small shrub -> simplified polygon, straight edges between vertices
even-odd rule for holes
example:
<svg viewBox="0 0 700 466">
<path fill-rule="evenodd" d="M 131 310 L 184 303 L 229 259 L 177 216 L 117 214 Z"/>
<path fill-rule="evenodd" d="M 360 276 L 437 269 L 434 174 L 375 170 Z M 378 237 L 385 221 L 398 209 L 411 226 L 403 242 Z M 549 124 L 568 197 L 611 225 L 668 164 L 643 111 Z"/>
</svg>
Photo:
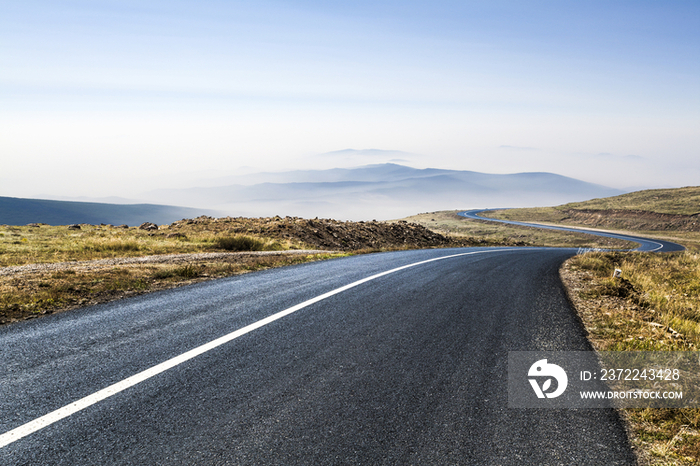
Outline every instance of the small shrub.
<svg viewBox="0 0 700 466">
<path fill-rule="evenodd" d="M 245 236 L 236 236 L 234 237 L 217 238 L 214 243 L 215 248 L 231 251 L 263 251 L 265 243 L 263 241 L 256 238 Z"/>
<path fill-rule="evenodd" d="M 275 241 L 265 247 L 266 250 L 277 251 L 281 251 L 285 249 L 283 245 L 278 241 Z"/>
<path fill-rule="evenodd" d="M 188 264 L 174 269 L 174 274 L 180 277 L 185 278 L 195 278 L 200 276 L 200 272 L 199 268 L 191 264 Z"/>
</svg>

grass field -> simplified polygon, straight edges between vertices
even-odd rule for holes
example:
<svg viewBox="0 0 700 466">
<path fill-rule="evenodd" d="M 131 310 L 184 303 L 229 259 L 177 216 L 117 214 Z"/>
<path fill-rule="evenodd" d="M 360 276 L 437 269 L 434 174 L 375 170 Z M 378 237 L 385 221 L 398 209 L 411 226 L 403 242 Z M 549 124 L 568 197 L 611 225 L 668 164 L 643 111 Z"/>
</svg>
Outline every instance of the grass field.
<svg viewBox="0 0 700 466">
<path fill-rule="evenodd" d="M 249 218 L 220 218 L 201 217 L 174 222 L 169 225 L 146 225 L 142 228 L 124 228 L 107 225 L 52 226 L 46 225 L 0 226 L 0 324 L 121 298 L 127 296 L 240 273 L 353 253 L 425 247 L 471 245 L 471 240 L 446 238 L 422 227 L 404 222 L 340 222 L 328 219 L 302 219 L 293 217 Z M 275 252 L 267 256 L 231 254 L 236 251 Z M 150 257 L 149 263 L 125 263 L 125 258 Z M 152 257 L 185 253 L 184 263 L 173 258 Z M 295 254 L 305 250 L 324 250 L 316 253 Z M 502 245 L 497 241 L 484 241 L 483 245 Z M 103 262 L 118 257 L 120 261 Z M 26 267 L 31 264 L 44 264 L 39 266 Z"/>
<path fill-rule="evenodd" d="M 546 215 L 551 215 L 551 221 L 555 221 L 562 212 L 570 209 L 581 210 L 617 210 L 640 211 L 674 215 L 685 215 L 690 216 L 700 214 L 700 187 L 686 187 L 682 188 L 643 190 L 612 197 L 595 199 L 579 202 L 574 202 L 552 207 L 543 207 L 523 209 L 509 209 L 507 215 L 520 217 L 524 220 L 536 221 L 538 217 L 544 219 Z"/>
<path fill-rule="evenodd" d="M 46 270 L 8 274 L 0 273 L 0 324 L 7 323 L 86 305 L 109 301 L 131 295 L 164 289 L 198 281 L 330 257 L 327 253 L 291 255 L 281 253 L 307 248 L 305 244 L 289 239 L 247 235 L 227 229 L 225 222 L 185 223 L 177 228 L 167 225 L 155 230 L 84 224 L 78 229 L 71 229 L 66 226 L 0 226 L 0 267 L 62 263 L 74 264 L 58 271 Z M 103 259 L 138 257 L 169 254 L 191 254 L 233 251 L 277 251 L 282 254 L 267 256 L 239 256 L 192 259 L 185 263 L 160 263 L 87 266 L 81 262 Z"/>
<path fill-rule="evenodd" d="M 700 213 L 700 187 L 685 187 L 683 188 L 646 190 L 629 193 L 614 197 L 595 199 L 583 202 L 565 204 L 560 208 L 607 210 L 630 210 L 645 211 L 677 215 L 695 215 Z"/>
<path fill-rule="evenodd" d="M 91 260 L 118 257 L 134 257 L 158 254 L 195 253 L 223 250 L 228 250 L 221 245 L 221 241 L 246 235 L 223 235 L 211 230 L 190 229 L 185 232 L 171 232 L 168 226 L 164 226 L 155 234 L 151 231 L 134 228 L 124 228 L 105 226 L 82 225 L 80 230 L 73 230 L 63 226 L 53 226 L 43 225 L 39 227 L 25 226 L 0 226 L 0 266 Z M 269 238 L 259 237 L 256 250 L 282 250 L 304 248 L 303 244 Z"/>
<path fill-rule="evenodd" d="M 107 302 L 133 295 L 166 289 L 206 280 L 240 274 L 265 269 L 342 256 L 346 253 L 292 254 L 281 252 L 273 255 L 232 255 L 227 258 L 204 258 L 190 259 L 183 263 L 152 263 L 94 266 L 85 267 L 84 263 L 76 263 L 75 267 L 54 271 L 50 270 L 0 275 L 0 325 L 82 306 Z"/>
</svg>

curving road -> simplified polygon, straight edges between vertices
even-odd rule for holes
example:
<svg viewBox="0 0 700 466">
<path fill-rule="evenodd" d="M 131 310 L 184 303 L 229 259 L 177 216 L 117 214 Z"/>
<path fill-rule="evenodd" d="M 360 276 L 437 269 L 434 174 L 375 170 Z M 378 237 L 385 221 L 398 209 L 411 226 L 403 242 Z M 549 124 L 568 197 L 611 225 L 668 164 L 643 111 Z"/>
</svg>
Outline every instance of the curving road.
<svg viewBox="0 0 700 466">
<path fill-rule="evenodd" d="M 469 248 L 408 251 L 366 255 L 306 264 L 222 279 L 91 307 L 0 328 L 0 433 L 0 465 L 96 465 L 359 464 L 634 465 L 622 423 L 614 410 L 520 410 L 507 408 L 506 367 L 508 350 L 591 350 L 584 333 L 568 302 L 558 276 L 559 265 L 577 250 L 546 248 Z"/>
<path fill-rule="evenodd" d="M 620 239 L 635 242 L 640 245 L 634 251 L 647 252 L 678 252 L 686 250 L 683 246 L 672 242 L 629 235 L 583 228 L 567 227 L 515 221 L 496 219 L 482 216 L 478 214 L 498 209 L 475 209 L 473 210 L 459 212 L 458 215 L 471 219 L 491 221 L 507 224 L 554 230 L 583 233 L 599 236 Z"/>
</svg>

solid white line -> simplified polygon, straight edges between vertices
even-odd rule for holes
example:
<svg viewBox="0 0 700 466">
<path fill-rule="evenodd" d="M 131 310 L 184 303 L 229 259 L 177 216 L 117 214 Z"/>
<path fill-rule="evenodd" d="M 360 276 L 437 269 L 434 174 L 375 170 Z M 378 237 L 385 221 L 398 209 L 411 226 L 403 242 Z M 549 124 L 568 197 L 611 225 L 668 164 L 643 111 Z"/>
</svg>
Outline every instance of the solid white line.
<svg viewBox="0 0 700 466">
<path fill-rule="evenodd" d="M 334 295 L 375 279 L 412 267 L 440 260 L 474 254 L 491 252 L 510 251 L 515 249 L 497 249 L 462 253 L 430 259 L 406 265 L 373 275 L 320 295 L 258 321 L 184 353 L 134 375 L 56 410 L 0 435 L 0 449 L 5 446 L 86 408 L 195 357 L 295 312 Z"/>
</svg>

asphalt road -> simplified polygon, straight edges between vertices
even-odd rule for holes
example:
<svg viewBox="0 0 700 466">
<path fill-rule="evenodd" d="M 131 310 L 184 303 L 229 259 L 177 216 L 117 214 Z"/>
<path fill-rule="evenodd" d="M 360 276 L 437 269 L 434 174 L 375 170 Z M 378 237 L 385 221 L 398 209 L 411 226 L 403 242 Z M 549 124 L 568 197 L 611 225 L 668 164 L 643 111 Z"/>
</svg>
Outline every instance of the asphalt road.
<svg viewBox="0 0 700 466">
<path fill-rule="evenodd" d="M 560 263 L 577 251 L 569 249 L 519 248 L 424 250 L 364 255 L 259 272 L 156 293 L 1 327 L 0 433 L 23 428 L 36 419 L 213 340 L 340 287 L 395 268 L 435 258 L 453 256 L 401 269 L 342 290 L 187 360 L 26 435 L 5 434 L 0 451 L 0 465 L 102 465 L 347 464 L 622 465 L 635 464 L 621 422 L 612 409 L 560 410 L 508 409 L 506 375 L 507 352 L 513 350 L 591 350 L 583 331 L 568 302 L 557 274 Z"/>
<path fill-rule="evenodd" d="M 480 214 L 496 209 L 476 209 L 457 213 L 458 215 L 471 219 L 484 220 L 508 224 L 547 229 L 591 234 L 596 236 L 600 236 L 614 238 L 636 242 L 640 245 L 633 250 L 643 252 L 679 252 L 685 250 L 683 246 L 672 242 L 629 235 L 614 233 L 591 229 L 549 225 L 489 218 Z"/>
</svg>

